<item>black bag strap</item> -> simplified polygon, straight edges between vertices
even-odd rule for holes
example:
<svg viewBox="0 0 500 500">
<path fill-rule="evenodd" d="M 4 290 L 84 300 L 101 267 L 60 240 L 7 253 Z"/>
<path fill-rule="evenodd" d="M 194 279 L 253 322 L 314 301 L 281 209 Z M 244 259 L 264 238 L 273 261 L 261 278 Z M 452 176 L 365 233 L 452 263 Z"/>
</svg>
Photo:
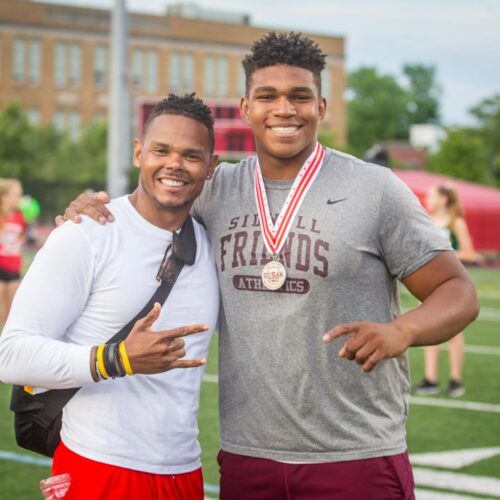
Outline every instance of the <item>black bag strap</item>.
<svg viewBox="0 0 500 500">
<path fill-rule="evenodd" d="M 192 218 L 188 216 L 179 234 L 180 235 L 173 234 L 174 242 L 168 247 L 165 253 L 164 262 L 171 247 L 172 253 L 170 256 L 172 263 L 172 267 L 169 271 L 168 276 L 160 276 L 160 272 L 157 278 L 161 280 L 161 284 L 140 312 L 117 332 L 107 343 L 119 343 L 127 337 L 136 322 L 150 312 L 156 302 L 163 305 L 170 293 L 184 265 L 193 265 L 195 261 L 196 255 L 197 247 Z"/>
</svg>

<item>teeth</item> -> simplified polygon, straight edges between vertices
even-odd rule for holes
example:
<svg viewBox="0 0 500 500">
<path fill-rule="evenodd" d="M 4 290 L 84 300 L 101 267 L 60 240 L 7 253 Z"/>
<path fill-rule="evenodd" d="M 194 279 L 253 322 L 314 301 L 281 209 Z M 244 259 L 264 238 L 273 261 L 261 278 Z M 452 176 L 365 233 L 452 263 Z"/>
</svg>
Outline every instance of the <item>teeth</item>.
<svg viewBox="0 0 500 500">
<path fill-rule="evenodd" d="M 283 134 L 289 134 L 293 133 L 298 130 L 298 127 L 294 126 L 289 126 L 291 127 L 272 127 L 272 130 Z"/>
<path fill-rule="evenodd" d="M 160 179 L 160 183 L 163 185 L 171 187 L 180 187 L 184 185 L 185 183 L 182 181 L 178 181 L 170 179 L 166 179 L 162 178 L 164 179 Z"/>
</svg>

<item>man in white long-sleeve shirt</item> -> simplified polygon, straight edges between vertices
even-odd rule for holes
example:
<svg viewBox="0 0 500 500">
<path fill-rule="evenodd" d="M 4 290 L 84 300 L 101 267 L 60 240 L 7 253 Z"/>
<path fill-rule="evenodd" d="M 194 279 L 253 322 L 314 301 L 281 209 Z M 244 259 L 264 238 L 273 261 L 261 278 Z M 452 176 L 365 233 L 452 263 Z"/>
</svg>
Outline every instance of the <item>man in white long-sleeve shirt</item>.
<svg viewBox="0 0 500 500">
<path fill-rule="evenodd" d="M 194 264 L 183 268 L 163 308 L 156 304 L 146 318 L 137 322 L 128 337 L 110 358 L 103 358 L 103 345 L 146 304 L 158 286 L 156 275 L 167 248 L 188 217 L 192 203 L 215 168 L 213 124 L 208 108 L 191 94 L 181 97 L 171 95 L 156 106 L 146 124 L 143 137 L 134 142 L 134 165 L 140 168 L 139 188 L 133 194 L 112 200 L 113 211 L 118 215 L 116 224 L 101 226 L 87 220 L 80 225 L 64 224 L 52 233 L 32 264 L 17 294 L 0 342 L 0 379 L 8 383 L 51 389 L 82 387 L 64 408 L 60 444 L 54 456 L 53 474 L 70 473 L 71 484 L 66 498 L 175 498 L 193 499 L 204 498 L 197 423 L 200 384 L 211 335 L 217 324 L 219 297 L 215 266 L 205 230 L 193 221 L 197 250 Z"/>
</svg>

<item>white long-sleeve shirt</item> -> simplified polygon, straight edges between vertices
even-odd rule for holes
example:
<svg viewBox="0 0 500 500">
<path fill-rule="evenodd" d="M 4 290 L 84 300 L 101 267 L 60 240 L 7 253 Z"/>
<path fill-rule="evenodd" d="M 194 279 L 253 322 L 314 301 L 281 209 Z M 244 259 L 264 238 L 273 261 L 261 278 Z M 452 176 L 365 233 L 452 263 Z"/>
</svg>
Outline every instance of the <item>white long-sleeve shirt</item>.
<svg viewBox="0 0 500 500">
<path fill-rule="evenodd" d="M 94 383 L 90 370 L 90 346 L 105 343 L 142 309 L 157 288 L 156 272 L 173 234 L 149 223 L 134 209 L 127 196 L 111 201 L 110 207 L 116 222 L 102 226 L 86 218 L 78 225 L 66 223 L 52 232 L 43 248 L 39 251 L 18 290 L 0 342 L 0 379 L 7 383 L 55 389 L 83 386 L 64 408 L 61 436 L 65 445 L 78 454 L 100 462 L 152 473 L 175 474 L 192 471 L 200 466 L 197 419 L 199 396 L 203 367 L 173 370 L 155 375 L 137 375 Z M 161 330 L 203 322 L 210 326 L 209 331 L 185 337 L 187 358 L 207 357 L 212 332 L 217 326 L 219 295 L 215 266 L 205 230 L 194 221 L 197 249 L 195 265 L 184 267 L 153 328 Z"/>
</svg>

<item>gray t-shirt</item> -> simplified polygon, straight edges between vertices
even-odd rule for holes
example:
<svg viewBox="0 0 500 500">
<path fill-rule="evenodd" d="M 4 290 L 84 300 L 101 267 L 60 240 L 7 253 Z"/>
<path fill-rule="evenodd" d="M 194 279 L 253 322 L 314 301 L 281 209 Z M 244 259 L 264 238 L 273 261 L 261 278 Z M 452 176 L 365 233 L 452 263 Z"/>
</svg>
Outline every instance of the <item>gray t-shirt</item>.
<svg viewBox="0 0 500 500">
<path fill-rule="evenodd" d="M 366 163 L 328 148 L 323 167 L 304 201 L 282 250 L 282 257 L 288 272 L 287 282 L 281 291 L 266 291 L 259 276 L 268 258 L 261 235 L 253 188 L 255 157 L 248 158 L 236 165 L 221 164 L 195 204 L 194 213 L 205 225 L 214 248 L 222 296 L 219 363 L 221 446 L 225 451 L 256 457 L 305 463 L 350 460 L 402 453 L 406 448 L 405 431 L 410 389 L 407 355 L 382 361 L 370 374 L 364 374 L 357 363 L 339 358 L 338 352 L 346 339 L 340 339 L 329 345 L 320 342 L 323 334 L 339 323 L 361 320 L 387 323 L 399 314 L 397 282 L 423 266 L 441 250 L 450 250 L 449 243 L 431 221 L 410 189 L 388 169 Z M 272 214 L 280 211 L 293 182 L 264 180 Z"/>
</svg>

